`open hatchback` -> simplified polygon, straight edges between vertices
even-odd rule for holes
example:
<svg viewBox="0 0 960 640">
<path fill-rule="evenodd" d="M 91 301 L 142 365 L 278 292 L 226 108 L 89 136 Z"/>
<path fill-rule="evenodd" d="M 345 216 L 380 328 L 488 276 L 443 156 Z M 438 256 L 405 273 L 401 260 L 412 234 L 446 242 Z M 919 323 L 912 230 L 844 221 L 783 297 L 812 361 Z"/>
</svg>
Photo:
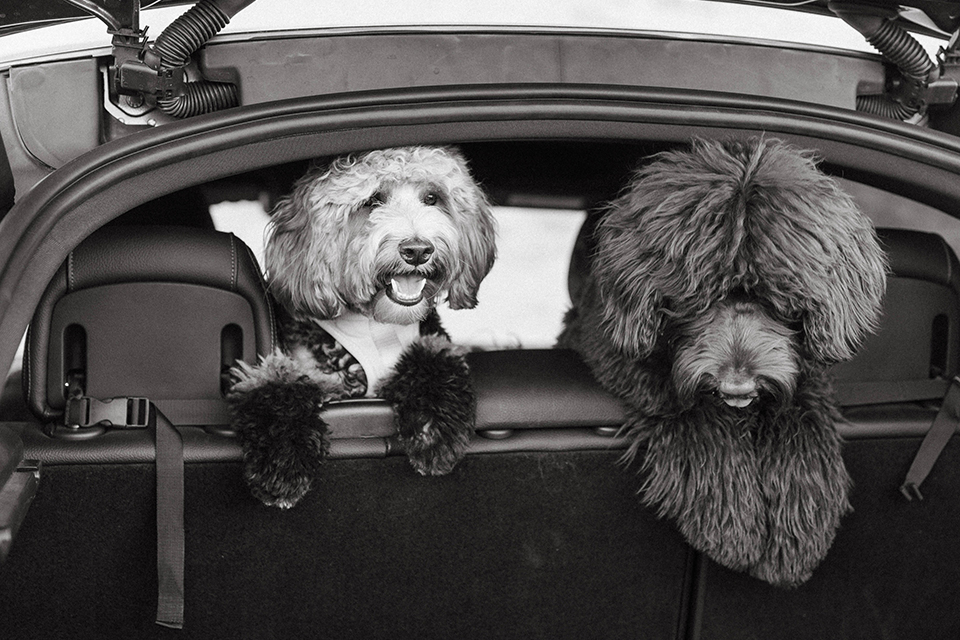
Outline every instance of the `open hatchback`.
<svg viewBox="0 0 960 640">
<path fill-rule="evenodd" d="M 955 412 L 919 483 L 900 491 L 916 456 L 960 370 L 960 61 L 956 47 L 960 2 L 664 2 L 364 3 L 204 0 L 197 5 L 129 0 L 47 0 L 4 12 L 0 30 L 0 370 L 7 372 L 0 409 L 0 638 L 28 638 L 889 638 L 960 638 L 960 449 Z M 833 371 L 844 414 L 844 458 L 854 480 L 852 507 L 823 563 L 806 584 L 788 591 L 715 565 L 686 545 L 672 523 L 640 505 L 636 468 L 621 466 L 623 411 L 572 352 L 552 348 L 583 272 L 579 232 L 589 213 L 616 196 L 643 158 L 699 138 L 745 139 L 761 135 L 813 150 L 878 228 L 892 264 L 882 323 L 854 360 Z M 392 409 L 376 399 L 345 401 L 327 409 L 333 444 L 314 491 L 291 511 L 270 510 L 251 498 L 241 478 L 241 450 L 230 430 L 224 395 L 236 360 L 253 363 L 276 346 L 276 327 L 259 266 L 264 221 L 314 158 L 412 144 L 457 145 L 496 207 L 501 254 L 472 311 L 440 310 L 453 339 L 477 348 L 468 358 L 478 395 L 478 427 L 465 460 L 448 476 L 424 479 L 396 454 Z M 157 625 L 158 606 L 180 608 L 182 629 Z"/>
</svg>

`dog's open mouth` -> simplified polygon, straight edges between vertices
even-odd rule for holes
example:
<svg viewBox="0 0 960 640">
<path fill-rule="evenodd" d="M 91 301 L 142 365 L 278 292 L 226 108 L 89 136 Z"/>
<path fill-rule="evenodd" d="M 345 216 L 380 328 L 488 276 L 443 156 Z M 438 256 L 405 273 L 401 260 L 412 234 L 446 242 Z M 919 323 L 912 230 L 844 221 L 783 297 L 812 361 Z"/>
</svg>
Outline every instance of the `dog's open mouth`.
<svg viewBox="0 0 960 640">
<path fill-rule="evenodd" d="M 395 303 L 404 306 L 413 306 L 421 302 L 424 298 L 427 287 L 427 279 L 421 275 L 415 274 L 397 274 L 390 279 L 385 289 L 386 295 Z"/>
</svg>

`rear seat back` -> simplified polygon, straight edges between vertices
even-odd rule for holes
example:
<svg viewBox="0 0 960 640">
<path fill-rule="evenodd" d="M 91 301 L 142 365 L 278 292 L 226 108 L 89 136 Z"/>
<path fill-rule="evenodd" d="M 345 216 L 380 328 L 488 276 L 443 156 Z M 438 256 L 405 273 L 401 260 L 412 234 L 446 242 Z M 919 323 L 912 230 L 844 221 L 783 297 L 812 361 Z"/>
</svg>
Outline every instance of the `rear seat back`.
<svg viewBox="0 0 960 640">
<path fill-rule="evenodd" d="M 237 359 L 255 363 L 257 355 L 269 352 L 277 340 L 274 317 L 257 263 L 249 249 L 232 234 L 184 227 L 122 226 L 100 229 L 71 252 L 46 290 L 28 331 L 23 374 L 25 396 L 32 411 L 43 421 L 60 420 L 69 395 L 78 394 L 101 399 L 126 396 L 143 396 L 154 402 L 174 424 L 209 425 L 229 422 L 223 397 L 228 381 L 227 371 Z"/>
<path fill-rule="evenodd" d="M 835 366 L 833 371 L 841 404 L 846 406 L 937 399 L 943 397 L 950 379 L 960 372 L 960 267 L 955 253 L 942 237 L 936 234 L 900 229 L 878 229 L 878 234 L 890 260 L 890 272 L 882 317 L 878 331 L 867 338 L 853 360 Z"/>
</svg>

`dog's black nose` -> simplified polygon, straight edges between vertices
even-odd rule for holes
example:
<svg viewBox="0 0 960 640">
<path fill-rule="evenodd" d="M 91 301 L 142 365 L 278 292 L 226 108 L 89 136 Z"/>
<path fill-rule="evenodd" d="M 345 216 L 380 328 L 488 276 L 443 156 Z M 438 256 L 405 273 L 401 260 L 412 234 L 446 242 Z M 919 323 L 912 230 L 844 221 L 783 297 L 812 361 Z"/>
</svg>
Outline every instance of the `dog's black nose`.
<svg viewBox="0 0 960 640">
<path fill-rule="evenodd" d="M 417 266 L 423 264 L 429 260 L 434 251 L 434 246 L 428 242 L 418 239 L 402 241 L 398 247 L 399 254 L 405 262 L 413 266 Z"/>
</svg>

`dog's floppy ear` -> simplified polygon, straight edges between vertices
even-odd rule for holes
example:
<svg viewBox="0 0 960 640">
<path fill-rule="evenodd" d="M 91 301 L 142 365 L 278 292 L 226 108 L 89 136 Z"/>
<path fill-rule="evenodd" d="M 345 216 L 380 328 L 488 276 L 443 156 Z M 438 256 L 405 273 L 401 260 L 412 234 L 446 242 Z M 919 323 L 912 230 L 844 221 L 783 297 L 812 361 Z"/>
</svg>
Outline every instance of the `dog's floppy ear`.
<svg viewBox="0 0 960 640">
<path fill-rule="evenodd" d="M 491 269 L 496 259 L 496 229 L 493 217 L 488 206 L 484 202 L 468 215 L 476 220 L 476 224 L 461 237 L 465 259 L 462 265 L 463 273 L 450 284 L 447 301 L 451 309 L 469 309 L 476 306 L 479 286 Z"/>
<path fill-rule="evenodd" d="M 597 228 L 597 250 L 592 263 L 592 275 L 596 280 L 602 302 L 601 329 L 627 357 L 644 359 L 651 355 L 665 330 L 669 317 L 693 318 L 729 292 L 731 279 L 728 273 L 730 246 L 717 221 L 726 215 L 731 189 L 714 180 L 716 171 L 698 165 L 696 155 L 680 151 L 657 154 L 635 172 L 633 179 L 617 199 L 607 205 Z"/>
<path fill-rule="evenodd" d="M 339 292 L 342 269 L 340 258 L 344 253 L 342 249 L 329 245 L 343 242 L 340 221 L 350 214 L 342 205 L 319 201 L 315 196 L 321 179 L 317 170 L 311 170 L 299 181 L 291 194 L 280 200 L 271 217 L 265 249 L 265 266 L 270 284 L 270 290 L 276 299 L 295 315 L 321 318 L 335 318 L 345 309 L 345 301 Z"/>
<path fill-rule="evenodd" d="M 756 168 L 749 184 L 747 211 L 750 219 L 759 222 L 749 234 L 750 266 L 741 270 L 755 274 L 754 280 L 766 287 L 764 295 L 785 318 L 803 318 L 804 345 L 809 357 L 827 365 L 852 358 L 865 336 L 876 328 L 882 309 L 888 265 L 872 223 L 834 179 L 821 172 L 812 153 L 798 150 L 777 141 L 767 140 L 755 144 Z"/>
<path fill-rule="evenodd" d="M 454 159 L 460 169 L 452 179 L 449 192 L 451 215 L 460 232 L 461 252 L 464 257 L 461 274 L 453 279 L 448 291 L 447 302 L 451 309 L 469 309 L 476 306 L 479 286 L 494 264 L 496 257 L 496 226 L 491 207 L 484 192 L 471 176 L 464 159 L 456 149 L 446 149 L 447 153 Z"/>
<path fill-rule="evenodd" d="M 804 317 L 805 346 L 810 356 L 826 364 L 831 364 L 851 359 L 867 334 L 876 329 L 882 310 L 882 303 L 885 293 L 888 264 L 872 226 L 865 218 L 862 225 L 848 224 L 836 229 L 837 244 L 830 253 L 832 260 L 826 263 L 822 278 L 810 283 L 811 289 L 807 294 L 806 305 L 808 309 Z M 840 225 L 849 216 L 862 216 L 852 203 L 853 210 L 847 211 L 837 207 L 847 207 L 841 200 L 832 209 L 826 208 L 824 215 Z"/>
<path fill-rule="evenodd" d="M 664 304 L 660 289 L 655 283 L 661 280 L 656 275 L 657 271 L 663 268 L 663 261 L 656 252 L 624 251 L 622 247 L 639 247 L 637 237 L 628 238 L 627 235 L 636 234 L 639 230 L 623 226 L 615 213 L 611 212 L 601 223 L 597 233 L 600 239 L 597 252 L 593 259 L 591 274 L 599 288 L 602 302 L 601 324 L 605 333 L 613 342 L 616 347 L 632 358 L 646 358 L 651 354 L 663 329 L 665 318 Z"/>
</svg>

